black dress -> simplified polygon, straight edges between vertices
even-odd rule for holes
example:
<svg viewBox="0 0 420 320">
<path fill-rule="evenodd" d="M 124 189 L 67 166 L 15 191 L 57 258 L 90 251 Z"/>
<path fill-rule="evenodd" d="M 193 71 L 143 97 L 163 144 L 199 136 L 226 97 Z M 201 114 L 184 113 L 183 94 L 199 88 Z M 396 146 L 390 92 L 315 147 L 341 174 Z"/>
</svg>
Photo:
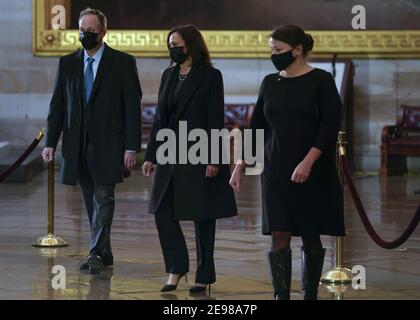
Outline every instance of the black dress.
<svg viewBox="0 0 420 320">
<path fill-rule="evenodd" d="M 291 78 L 280 77 L 278 73 L 267 75 L 263 80 L 255 110 L 252 117 L 250 129 L 265 129 L 264 162 L 264 170 L 262 176 L 262 232 L 267 235 L 274 231 L 287 231 L 296 236 L 319 234 L 338 236 L 344 236 L 343 196 L 335 164 L 335 150 L 341 115 L 341 101 L 333 77 L 327 72 L 316 68 L 305 74 Z M 322 150 L 322 155 L 314 164 L 308 180 L 304 183 L 296 183 L 290 180 L 293 172 L 312 147 Z"/>
</svg>

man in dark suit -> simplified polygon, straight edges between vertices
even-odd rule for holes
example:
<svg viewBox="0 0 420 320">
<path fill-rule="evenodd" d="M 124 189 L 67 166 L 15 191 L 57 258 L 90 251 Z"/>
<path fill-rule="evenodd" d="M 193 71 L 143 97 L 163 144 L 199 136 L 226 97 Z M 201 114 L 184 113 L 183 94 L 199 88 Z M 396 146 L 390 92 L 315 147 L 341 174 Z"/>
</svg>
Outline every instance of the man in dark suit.
<svg viewBox="0 0 420 320">
<path fill-rule="evenodd" d="M 115 207 L 114 192 L 116 184 L 122 182 L 124 177 L 135 164 L 135 158 L 141 147 L 141 89 L 134 57 L 110 48 L 103 41 L 107 28 L 106 16 L 99 10 L 87 8 L 81 12 L 79 20 L 80 40 L 84 48 L 61 58 L 59 62 L 57 78 L 48 116 L 48 128 L 46 146 L 43 152 L 44 161 L 52 161 L 60 135 L 63 131 L 62 150 L 61 183 L 69 185 L 79 184 L 83 194 L 91 228 L 90 247 L 90 254 L 86 261 L 81 264 L 80 269 L 95 274 L 99 273 L 102 269 L 113 265 L 113 257 L 110 240 L 111 226 Z"/>
</svg>

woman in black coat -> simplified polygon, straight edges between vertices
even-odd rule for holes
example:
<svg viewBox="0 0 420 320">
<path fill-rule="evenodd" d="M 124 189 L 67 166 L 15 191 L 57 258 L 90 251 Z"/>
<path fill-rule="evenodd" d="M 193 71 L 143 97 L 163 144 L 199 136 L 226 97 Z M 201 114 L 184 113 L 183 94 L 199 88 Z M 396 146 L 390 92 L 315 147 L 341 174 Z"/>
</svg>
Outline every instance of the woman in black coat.
<svg viewBox="0 0 420 320">
<path fill-rule="evenodd" d="M 320 235 L 344 236 L 343 197 L 335 165 L 335 149 L 340 122 L 341 102 L 334 80 L 330 73 L 310 66 L 306 61 L 306 56 L 313 46 L 313 38 L 297 26 L 287 25 L 276 28 L 271 35 L 272 61 L 279 72 L 267 75 L 262 82 L 258 99 L 250 125 L 250 129 L 264 129 L 264 170 L 262 174 L 262 188 L 263 234 L 272 235 L 272 249 L 269 255 L 274 290 L 276 299 L 290 299 L 291 257 L 290 242 L 291 236 L 301 236 L 303 244 L 302 251 L 302 283 L 306 299 L 316 299 L 318 286 L 322 270 L 325 251 L 320 240 Z M 235 168 L 231 180 L 232 187 L 239 192 L 241 170 L 244 165 L 241 161 Z M 254 142 L 251 147 L 258 147 Z"/>
<path fill-rule="evenodd" d="M 194 143 L 186 140 L 186 136 L 178 134 L 181 126 L 187 127 L 185 133 L 189 133 L 194 129 L 204 130 L 208 135 L 210 144 L 210 130 L 224 128 L 224 97 L 222 76 L 219 70 L 212 67 L 208 51 L 203 38 L 198 29 L 191 25 L 177 27 L 170 31 L 167 41 L 171 59 L 176 64 L 163 71 L 158 97 L 158 104 L 142 170 L 144 175 L 149 176 L 155 171 L 149 210 L 155 217 L 167 272 L 170 276 L 162 291 L 175 290 L 180 278 L 189 271 L 189 263 L 188 252 L 183 233 L 179 224 L 179 220 L 191 220 L 195 222 L 195 228 L 197 252 L 197 267 L 195 285 L 190 289 L 191 293 L 204 292 L 208 286 L 216 281 L 213 255 L 214 249 L 216 219 L 236 216 L 237 212 L 233 191 L 229 185 L 230 174 L 229 165 L 217 161 L 211 163 L 211 151 L 205 163 L 192 164 L 189 159 L 182 163 L 181 158 L 187 155 L 184 149 L 178 146 L 185 143 L 188 150 Z M 164 164 L 159 154 L 165 143 L 160 141 L 158 132 L 163 129 L 172 129 L 176 137 L 176 147 L 161 155 L 170 154 L 175 156 L 175 161 Z"/>
</svg>

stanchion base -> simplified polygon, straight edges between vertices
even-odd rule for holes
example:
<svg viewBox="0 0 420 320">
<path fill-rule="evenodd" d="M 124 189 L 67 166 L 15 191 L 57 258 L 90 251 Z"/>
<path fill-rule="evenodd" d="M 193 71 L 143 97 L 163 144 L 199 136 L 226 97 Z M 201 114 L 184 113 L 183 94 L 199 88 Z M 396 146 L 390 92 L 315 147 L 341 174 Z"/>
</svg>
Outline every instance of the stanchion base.
<svg viewBox="0 0 420 320">
<path fill-rule="evenodd" d="M 347 268 L 342 268 L 336 267 L 324 273 L 321 278 L 321 282 L 324 283 L 336 284 L 351 283 L 353 278 L 353 276 L 351 270 Z"/>
<path fill-rule="evenodd" d="M 52 234 L 47 234 L 49 235 L 39 237 L 32 245 L 34 247 L 63 247 L 68 246 L 68 244 L 63 238 L 56 236 Z"/>
<path fill-rule="evenodd" d="M 328 290 L 328 292 L 333 294 L 334 296 L 333 300 L 344 300 L 345 291 L 346 293 L 352 286 L 349 284 L 337 284 L 339 283 L 331 284 L 327 284 L 325 283 L 321 285 Z"/>
<path fill-rule="evenodd" d="M 40 247 L 40 255 L 43 257 L 51 258 L 55 258 L 57 256 L 58 252 L 59 249 L 56 247 L 46 247 L 44 248 Z"/>
</svg>

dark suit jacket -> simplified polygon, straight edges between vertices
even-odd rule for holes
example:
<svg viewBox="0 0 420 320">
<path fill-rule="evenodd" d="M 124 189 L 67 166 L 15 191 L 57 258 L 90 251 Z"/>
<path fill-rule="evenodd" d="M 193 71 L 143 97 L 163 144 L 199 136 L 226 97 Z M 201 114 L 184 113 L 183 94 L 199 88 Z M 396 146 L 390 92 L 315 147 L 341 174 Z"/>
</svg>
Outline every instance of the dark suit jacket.
<svg viewBox="0 0 420 320">
<path fill-rule="evenodd" d="M 159 214 L 159 209 L 168 187 L 172 188 L 173 194 L 171 206 L 174 214 L 174 218 L 178 220 L 211 220 L 238 215 L 233 191 L 229 184 L 230 175 L 229 164 L 219 164 L 219 173 L 213 178 L 205 178 L 206 164 L 167 164 L 163 165 L 157 164 L 152 191 L 149 212 Z M 179 71 L 179 67 L 170 67 L 163 72 L 158 96 L 158 105 L 145 157 L 146 161 L 157 163 L 156 154 L 160 144 L 156 139 L 156 134 L 160 129 L 167 128 L 173 129 L 178 137 L 179 121 L 187 121 L 188 132 L 194 129 L 202 129 L 207 131 L 210 139 L 210 129 L 222 129 L 224 125 L 224 103 L 223 80 L 220 71 L 210 66 L 194 65 L 183 85 L 174 118 L 168 114 L 173 96 L 173 82 Z M 189 146 L 195 143 L 188 143 Z"/>
<path fill-rule="evenodd" d="M 82 129 L 82 116 L 83 108 L 86 108 L 87 131 L 90 143 L 92 147 L 97 181 L 100 184 L 113 184 L 122 182 L 123 176 L 123 159 L 125 150 L 131 150 L 139 152 L 141 147 L 141 99 L 142 95 L 135 58 L 129 55 L 111 48 L 105 44 L 104 50 L 93 86 L 90 102 L 85 104 L 84 93 L 84 50 L 79 50 L 60 58 L 55 87 L 48 117 L 48 128 L 46 142 L 46 146 L 56 149 L 61 132 L 63 132 L 62 151 L 63 158 L 61 180 L 63 184 L 75 185 L 77 181 L 79 157 Z"/>
</svg>

